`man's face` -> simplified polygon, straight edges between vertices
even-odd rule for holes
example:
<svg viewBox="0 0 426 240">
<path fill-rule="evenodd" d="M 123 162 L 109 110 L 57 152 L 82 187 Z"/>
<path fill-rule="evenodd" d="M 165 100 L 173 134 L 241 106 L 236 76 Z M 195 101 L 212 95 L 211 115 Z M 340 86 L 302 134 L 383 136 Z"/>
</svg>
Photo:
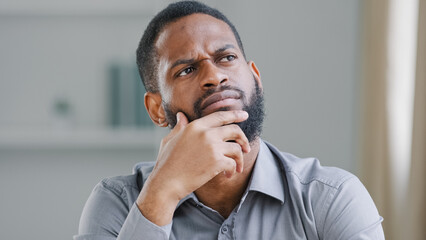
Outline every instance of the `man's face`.
<svg viewBox="0 0 426 240">
<path fill-rule="evenodd" d="M 174 127 L 176 123 L 176 112 L 183 112 L 191 121 L 220 110 L 238 110 L 242 109 L 248 111 L 250 117 L 246 122 L 239 124 L 251 142 L 255 136 L 249 136 L 260 132 L 263 116 L 263 94 L 259 74 L 253 62 L 246 62 L 232 31 L 226 23 L 208 15 L 202 14 L 192 14 L 167 25 L 160 34 L 156 43 L 158 62 L 159 87 L 166 119 L 170 127 Z M 250 135 L 250 129 L 255 128 Z"/>
</svg>

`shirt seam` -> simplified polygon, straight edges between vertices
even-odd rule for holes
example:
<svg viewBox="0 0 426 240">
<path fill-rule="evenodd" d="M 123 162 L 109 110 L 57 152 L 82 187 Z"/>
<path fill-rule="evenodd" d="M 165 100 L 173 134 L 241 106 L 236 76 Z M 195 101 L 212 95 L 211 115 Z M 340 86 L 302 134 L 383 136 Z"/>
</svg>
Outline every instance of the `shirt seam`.
<svg viewBox="0 0 426 240">
<path fill-rule="evenodd" d="M 308 185 L 311 183 L 315 181 L 319 182 L 325 185 L 335 189 L 339 189 L 343 183 L 355 177 L 356 176 L 350 175 L 348 175 L 343 177 L 338 180 L 334 181 L 337 183 L 333 185 L 333 184 L 328 183 L 325 179 L 317 178 L 312 178 L 307 181 L 304 181 L 296 172 L 291 170 L 287 170 L 286 173 L 288 173 L 292 174 L 298 178 L 300 183 L 304 185 Z"/>
<path fill-rule="evenodd" d="M 123 190 L 127 187 L 128 188 L 132 188 L 138 190 L 138 188 L 130 184 L 125 184 L 118 186 L 110 181 L 110 179 L 105 179 L 101 181 L 101 183 L 103 188 L 108 190 L 122 197 L 125 202 L 129 202 L 127 201 L 129 200 L 125 193 L 127 191 Z M 130 209 L 130 204 L 129 206 L 129 211 Z"/>
<path fill-rule="evenodd" d="M 101 182 L 104 187 L 110 187 L 114 189 L 118 192 L 122 192 L 125 187 L 129 187 L 131 188 L 138 189 L 137 187 L 131 184 L 126 183 L 124 184 L 117 184 L 113 182 L 112 182 L 110 178 L 105 178 L 107 179 L 102 180 L 102 182 Z"/>
</svg>

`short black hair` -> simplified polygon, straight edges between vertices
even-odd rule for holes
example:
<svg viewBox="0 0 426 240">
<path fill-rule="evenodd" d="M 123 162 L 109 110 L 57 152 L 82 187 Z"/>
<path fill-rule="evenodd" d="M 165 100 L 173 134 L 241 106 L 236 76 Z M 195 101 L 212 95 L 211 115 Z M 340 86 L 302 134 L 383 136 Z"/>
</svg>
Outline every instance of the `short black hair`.
<svg viewBox="0 0 426 240">
<path fill-rule="evenodd" d="M 206 14 L 223 21 L 230 27 L 235 37 L 239 47 L 245 58 L 245 55 L 242 42 L 238 33 L 234 25 L 221 12 L 202 3 L 195 1 L 180 1 L 169 5 L 155 16 L 148 25 L 142 37 L 136 52 L 136 57 L 139 73 L 146 91 L 155 93 L 159 91 L 157 77 L 158 79 L 158 61 L 154 44 L 159 34 L 167 24 L 174 22 L 183 17 L 196 13 L 201 13 Z"/>
</svg>

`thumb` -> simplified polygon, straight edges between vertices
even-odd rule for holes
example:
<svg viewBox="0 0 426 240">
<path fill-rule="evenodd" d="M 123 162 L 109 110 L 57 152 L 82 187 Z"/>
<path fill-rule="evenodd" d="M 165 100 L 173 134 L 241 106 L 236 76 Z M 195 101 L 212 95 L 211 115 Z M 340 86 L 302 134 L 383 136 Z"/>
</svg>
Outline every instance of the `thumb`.
<svg viewBox="0 0 426 240">
<path fill-rule="evenodd" d="M 177 123 L 176 122 L 176 127 L 178 127 L 178 128 L 186 126 L 189 122 L 187 118 L 184 113 L 180 112 L 179 111 L 176 115 Z"/>
</svg>

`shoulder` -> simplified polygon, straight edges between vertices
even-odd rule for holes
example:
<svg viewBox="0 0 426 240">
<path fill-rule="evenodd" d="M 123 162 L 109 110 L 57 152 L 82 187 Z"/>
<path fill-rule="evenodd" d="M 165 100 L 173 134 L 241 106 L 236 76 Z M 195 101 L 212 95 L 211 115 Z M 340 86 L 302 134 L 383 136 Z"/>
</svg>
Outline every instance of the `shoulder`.
<svg viewBox="0 0 426 240">
<path fill-rule="evenodd" d="M 115 193 L 113 194 L 121 195 L 129 189 L 137 189 L 137 175 L 135 174 L 131 174 L 133 175 L 119 176 L 105 178 L 98 183 L 95 187 L 94 191 L 99 190 L 103 191 L 105 190 Z"/>
<path fill-rule="evenodd" d="M 153 168 L 154 164 L 153 162 L 142 162 L 135 165 L 133 169 L 133 174 L 129 175 L 118 176 L 105 178 L 98 183 L 95 187 L 92 194 L 113 195 L 117 196 L 124 200 L 126 200 L 129 205 L 133 203 L 136 199 L 138 194 L 143 186 L 143 182 L 145 182 L 151 172 Z"/>
<path fill-rule="evenodd" d="M 322 166 L 319 160 L 315 158 L 301 158 L 289 153 L 284 152 L 280 151 L 275 147 L 268 143 L 267 144 L 271 151 L 275 154 L 282 165 L 282 167 L 286 174 L 287 178 L 294 178 L 294 180 L 299 182 L 303 185 L 308 185 L 314 183 L 319 183 L 327 186 L 333 188 L 338 189 L 345 182 L 351 179 L 357 179 L 357 177 L 351 173 L 342 169 L 336 167 L 332 167 Z"/>
<path fill-rule="evenodd" d="M 129 175 L 111 177 L 103 179 L 98 185 L 97 187 L 105 188 L 120 194 L 127 189 L 134 188 L 140 191 L 141 188 L 151 172 L 156 162 L 141 162 L 136 164 L 133 168 L 133 174 Z"/>
<path fill-rule="evenodd" d="M 360 236 L 364 234 L 366 236 L 382 236 L 381 218 L 370 195 L 359 179 L 354 175 L 342 169 L 331 167 L 327 167 L 321 166 L 319 160 L 315 158 L 300 158 L 291 154 L 280 151 L 272 145 L 267 145 L 281 163 L 282 170 L 284 171 L 289 193 L 290 204 L 299 210 L 299 216 L 308 223 L 313 221 L 316 223 L 314 228 L 318 235 L 325 239 L 348 239 L 352 236 Z M 379 239 L 385 239 L 381 237 Z"/>
<path fill-rule="evenodd" d="M 281 152 L 281 154 L 287 175 L 290 174 L 298 178 L 301 184 L 309 184 L 313 182 L 318 182 L 326 185 L 333 188 L 338 188 L 345 182 L 351 179 L 356 178 L 356 176 L 349 172 L 339 168 L 335 167 L 322 166 L 319 160 L 315 158 L 299 158 L 291 154 Z"/>
<path fill-rule="evenodd" d="M 149 164 L 147 163 L 143 163 L 141 168 L 134 168 L 133 174 L 124 176 L 118 176 L 106 178 L 100 181 L 94 188 L 85 204 L 80 221 L 79 232 L 84 234 L 96 232 L 103 233 L 105 230 L 114 232 L 117 235 L 132 206 L 138 197 L 141 188 L 142 180 L 147 178 L 148 173 L 146 170 Z"/>
</svg>

